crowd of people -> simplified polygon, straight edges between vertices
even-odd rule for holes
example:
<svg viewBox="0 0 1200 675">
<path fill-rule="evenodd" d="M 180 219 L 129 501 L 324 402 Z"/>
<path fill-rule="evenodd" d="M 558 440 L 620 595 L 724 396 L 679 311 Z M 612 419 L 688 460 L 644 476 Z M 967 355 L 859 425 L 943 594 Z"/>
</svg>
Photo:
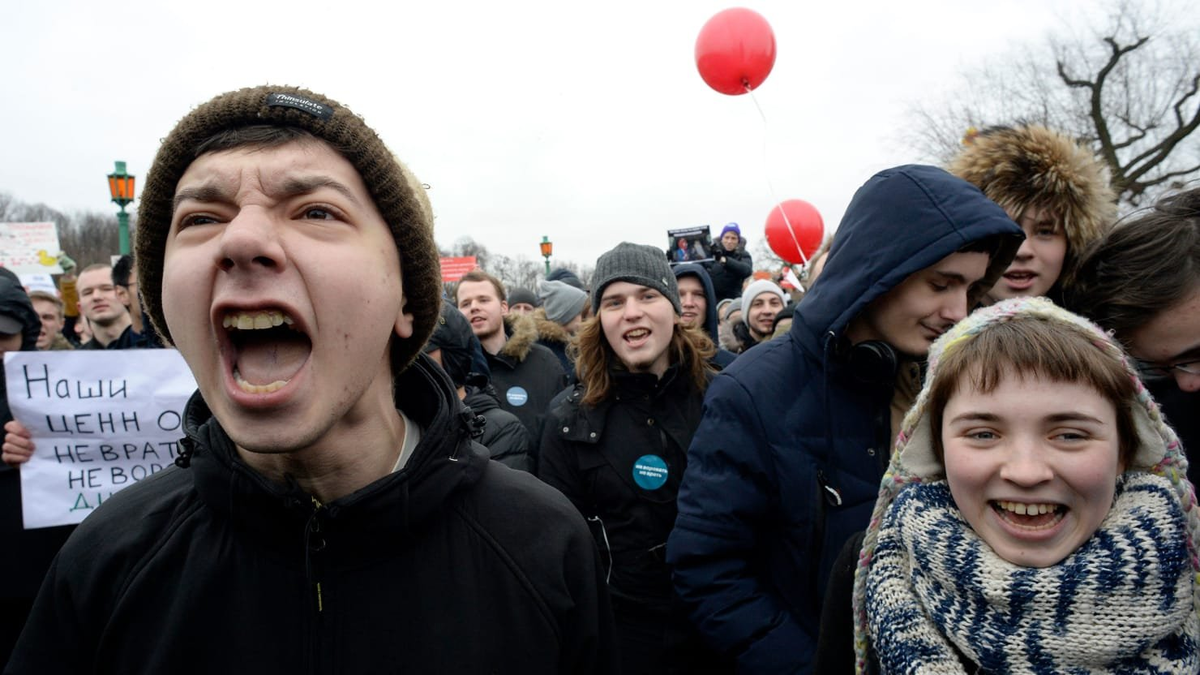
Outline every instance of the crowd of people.
<svg viewBox="0 0 1200 675">
<path fill-rule="evenodd" d="M 175 346 L 200 387 L 188 405 L 178 464 L 114 495 L 77 527 L 22 531 L 17 474 L 37 450 L 28 429 L 4 407 L 4 537 L 16 554 L 4 557 L 6 673 L 89 672 L 951 673 L 1200 673 L 1200 516 L 1189 450 L 1200 445 L 1200 187 L 1169 194 L 1152 207 L 1120 219 L 1105 164 L 1074 138 L 1034 124 L 991 128 L 975 136 L 946 168 L 910 164 L 879 171 L 858 189 L 834 235 L 801 271 L 804 289 L 757 277 L 739 225 L 725 226 L 706 260 L 640 243 L 618 242 L 598 258 L 589 284 L 561 269 L 529 289 L 509 288 L 483 268 L 468 272 L 447 296 L 440 283 L 431 204 L 421 184 L 358 116 L 336 101 L 303 89 L 260 87 L 224 93 L 187 114 L 165 139 L 145 182 L 134 259 L 79 271 L 64 257 L 60 294 L 23 292 L 18 281 L 0 277 L 0 347 L 15 349 L 120 349 Z"/>
</svg>

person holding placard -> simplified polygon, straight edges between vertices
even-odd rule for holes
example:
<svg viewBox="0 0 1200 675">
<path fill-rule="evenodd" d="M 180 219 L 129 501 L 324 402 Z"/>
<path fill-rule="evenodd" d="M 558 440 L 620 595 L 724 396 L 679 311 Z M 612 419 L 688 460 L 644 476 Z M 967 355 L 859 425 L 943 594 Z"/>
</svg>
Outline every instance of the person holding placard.
<svg viewBox="0 0 1200 675">
<path fill-rule="evenodd" d="M 178 347 L 200 387 L 186 408 L 177 464 L 109 498 L 76 529 L 53 565 L 7 668 L 12 674 L 63 672 L 169 673 L 400 672 L 597 673 L 615 670 L 612 619 L 599 562 L 587 526 L 568 500 L 530 475 L 489 461 L 486 449 L 472 441 L 476 417 L 463 406 L 446 374 L 421 351 L 439 318 L 441 283 L 431 206 L 423 186 L 358 116 L 333 99 L 298 88 L 265 86 L 224 93 L 190 111 L 166 137 L 149 172 L 140 206 L 136 256 L 144 310 L 165 343 Z"/>
</svg>

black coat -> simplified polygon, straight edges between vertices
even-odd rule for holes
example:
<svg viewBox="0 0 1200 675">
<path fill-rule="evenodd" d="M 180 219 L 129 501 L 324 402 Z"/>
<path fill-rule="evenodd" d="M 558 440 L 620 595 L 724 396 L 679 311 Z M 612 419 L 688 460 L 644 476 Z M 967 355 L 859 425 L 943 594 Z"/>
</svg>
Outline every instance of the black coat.
<svg viewBox="0 0 1200 675">
<path fill-rule="evenodd" d="M 484 427 L 477 441 L 487 448 L 490 454 L 490 458 L 512 468 L 532 473 L 535 469 L 535 455 L 532 450 L 529 433 L 515 416 L 501 409 L 494 393 L 489 385 L 488 390 L 471 387 L 463 401 L 471 410 L 484 419 Z"/>
<path fill-rule="evenodd" d="M 424 355 L 396 379 L 397 406 L 425 430 L 406 466 L 343 498 L 321 506 L 295 484 L 273 484 L 245 465 L 198 395 L 188 404 L 185 427 L 194 450 L 190 469 L 169 468 L 113 496 L 83 522 L 55 561 L 7 673 L 569 673 L 615 672 L 613 630 L 600 564 L 583 520 L 563 497 L 528 474 L 488 461 L 485 450 L 470 440 L 472 417 L 461 404 L 444 373 Z"/>
<path fill-rule="evenodd" d="M 586 386 L 580 383 L 557 397 L 551 407 L 541 445 L 539 478 L 562 491 L 590 522 L 606 563 L 611 563 L 610 591 L 617 597 L 649 605 L 667 606 L 673 593 L 663 550 L 676 516 L 675 500 L 686 463 L 686 450 L 700 421 L 703 396 L 674 365 L 661 380 L 652 374 L 610 370 L 614 385 L 610 398 L 593 407 L 581 405 Z M 666 465 L 665 475 L 646 477 L 638 465 L 648 456 L 658 457 Z"/>
<path fill-rule="evenodd" d="M 526 428 L 532 440 L 540 438 L 544 417 L 552 399 L 567 386 L 567 377 L 559 360 L 549 349 L 536 343 L 537 332 L 531 318 L 513 315 L 506 322 L 508 341 L 498 354 L 485 353 L 491 382 L 498 396 L 501 408 L 516 416 Z"/>
<path fill-rule="evenodd" d="M 753 273 L 752 255 L 745 250 L 744 241 L 742 246 L 731 252 L 725 251 L 718 242 L 716 246 L 721 257 L 710 262 L 704 263 L 712 282 L 717 302 L 728 298 L 737 299 L 741 297 L 744 280 Z"/>
<path fill-rule="evenodd" d="M 605 563 L 621 647 L 622 669 L 625 674 L 732 673 L 732 664 L 709 651 L 674 599 L 665 558 L 665 543 L 676 516 L 675 500 L 686 463 L 686 449 L 700 420 L 703 397 L 687 376 L 671 366 L 661 380 L 653 375 L 610 370 L 615 387 L 607 400 L 592 408 L 581 404 L 586 389 L 580 383 L 557 396 L 549 411 L 540 454 L 539 477 L 564 493 L 587 519 Z"/>
</svg>

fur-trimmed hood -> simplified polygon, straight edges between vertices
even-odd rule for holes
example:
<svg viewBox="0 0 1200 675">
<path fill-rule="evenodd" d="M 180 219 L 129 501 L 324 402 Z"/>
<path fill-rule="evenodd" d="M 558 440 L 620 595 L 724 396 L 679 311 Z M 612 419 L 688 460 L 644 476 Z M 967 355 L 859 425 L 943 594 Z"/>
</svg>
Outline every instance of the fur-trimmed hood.
<svg viewBox="0 0 1200 675">
<path fill-rule="evenodd" d="M 509 314 L 504 318 L 505 329 L 507 340 L 500 353 L 505 356 L 512 358 L 519 362 L 523 362 L 538 339 L 538 328 L 532 316 L 516 314 Z"/>
<path fill-rule="evenodd" d="M 1064 134 L 1039 125 L 1025 125 L 1014 127 L 998 126 L 984 131 L 973 139 L 950 164 L 949 171 L 980 188 L 987 196 L 1002 207 L 1016 220 L 1030 206 L 1045 206 L 1060 215 L 1070 246 L 1070 253 L 1077 255 L 1090 243 L 1104 234 L 1116 218 L 1116 195 L 1111 186 L 1109 168 L 1087 147 Z"/>
<path fill-rule="evenodd" d="M 536 331 L 538 339 L 544 342 L 562 343 L 564 345 L 569 344 L 571 336 L 562 325 L 547 318 L 543 308 L 538 308 L 531 315 Z"/>
</svg>

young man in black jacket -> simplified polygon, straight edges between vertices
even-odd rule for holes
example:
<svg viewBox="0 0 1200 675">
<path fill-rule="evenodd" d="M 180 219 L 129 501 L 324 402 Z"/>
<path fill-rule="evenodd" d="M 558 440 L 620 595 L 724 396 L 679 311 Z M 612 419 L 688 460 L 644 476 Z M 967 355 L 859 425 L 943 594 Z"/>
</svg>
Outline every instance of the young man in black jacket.
<svg viewBox="0 0 1200 675">
<path fill-rule="evenodd" d="M 565 499 L 527 474 L 488 461 L 486 451 L 471 440 L 473 416 L 462 406 L 445 374 L 420 351 L 439 316 L 440 284 L 430 205 L 420 184 L 358 116 L 332 99 L 291 87 L 261 87 L 226 93 L 193 110 L 168 134 L 149 172 L 139 212 L 138 265 L 146 311 L 164 340 L 179 347 L 200 388 L 187 407 L 178 468 L 162 471 L 108 499 L 78 528 L 53 565 L 8 668 L 8 673 L 327 672 L 486 672 L 519 673 L 612 672 L 612 628 L 598 560 L 584 522 Z"/>
<path fill-rule="evenodd" d="M 606 563 L 624 674 L 705 673 L 717 669 L 681 613 L 676 611 L 663 549 L 676 515 L 675 499 L 686 462 L 686 451 L 700 418 L 703 395 L 713 371 L 708 361 L 715 349 L 706 334 L 684 328 L 680 321 L 681 304 L 675 278 L 661 252 L 650 246 L 622 243 L 598 259 L 594 276 L 593 315 L 579 331 L 576 364 L 580 383 L 556 397 L 549 412 L 540 456 L 539 477 L 562 491 L 588 520 Z"/>
</svg>

